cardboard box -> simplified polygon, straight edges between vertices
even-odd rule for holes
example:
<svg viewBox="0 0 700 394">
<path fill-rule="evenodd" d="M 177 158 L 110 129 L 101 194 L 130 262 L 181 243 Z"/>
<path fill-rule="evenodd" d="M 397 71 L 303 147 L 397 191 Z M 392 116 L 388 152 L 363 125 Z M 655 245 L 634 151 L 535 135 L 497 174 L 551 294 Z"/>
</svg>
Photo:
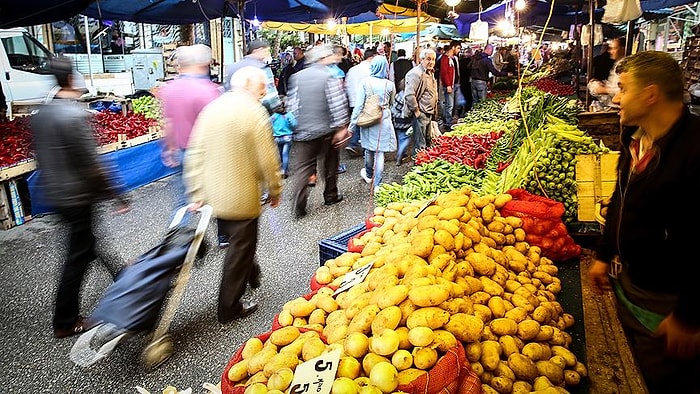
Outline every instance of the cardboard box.
<svg viewBox="0 0 700 394">
<path fill-rule="evenodd" d="M 576 159 L 575 176 L 577 184 L 577 191 L 578 207 L 577 212 L 579 221 L 584 222 L 591 221 L 596 221 L 595 210 L 596 203 L 612 194 L 615 188 L 617 179 L 617 164 L 619 156 L 619 151 L 602 154 L 576 155 Z"/>
</svg>

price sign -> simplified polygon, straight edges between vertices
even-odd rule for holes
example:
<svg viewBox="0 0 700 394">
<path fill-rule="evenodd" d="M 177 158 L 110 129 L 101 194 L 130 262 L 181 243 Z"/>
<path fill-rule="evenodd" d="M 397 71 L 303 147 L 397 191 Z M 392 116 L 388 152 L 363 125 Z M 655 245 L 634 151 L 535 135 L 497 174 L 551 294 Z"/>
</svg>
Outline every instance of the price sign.
<svg viewBox="0 0 700 394">
<path fill-rule="evenodd" d="M 416 218 L 423 212 L 431 205 L 435 202 L 441 193 L 442 192 L 438 192 L 429 200 L 427 201 L 415 215 L 414 217 Z"/>
<path fill-rule="evenodd" d="M 324 353 L 297 366 L 294 375 L 289 391 L 290 394 L 314 393 L 317 394 L 329 394 L 335 379 L 341 353 L 341 348 L 328 353 Z"/>
<path fill-rule="evenodd" d="M 348 272 L 344 275 L 342 283 L 334 293 L 333 295 L 336 295 L 351 288 L 357 284 L 363 282 L 374 263 L 373 261 L 353 271 Z"/>
</svg>

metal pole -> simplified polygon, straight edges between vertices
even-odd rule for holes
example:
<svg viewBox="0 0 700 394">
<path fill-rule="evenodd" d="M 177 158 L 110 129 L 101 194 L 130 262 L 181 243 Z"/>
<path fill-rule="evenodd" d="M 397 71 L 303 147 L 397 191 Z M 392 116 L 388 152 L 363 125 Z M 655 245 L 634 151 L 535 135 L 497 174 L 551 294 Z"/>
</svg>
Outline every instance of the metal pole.
<svg viewBox="0 0 700 394">
<path fill-rule="evenodd" d="M 91 56 L 90 37 L 90 33 L 88 23 L 88 18 L 87 16 L 83 16 L 84 25 L 85 29 L 85 37 L 87 50 L 88 60 L 88 68 L 90 80 L 90 84 L 94 89 L 93 74 L 91 64 Z"/>
<path fill-rule="evenodd" d="M 421 8 L 422 6 L 423 0 L 417 0 L 416 33 L 416 39 L 415 52 L 413 55 L 414 60 L 417 64 L 419 62 L 420 46 L 420 37 L 422 12 Z"/>
<path fill-rule="evenodd" d="M 595 30 L 594 17 L 594 11 L 595 3 L 593 0 L 589 0 L 589 22 L 590 30 L 588 46 L 587 51 L 587 81 L 589 81 L 592 75 L 593 69 L 593 50 Z M 590 93 L 587 88 L 586 93 L 586 108 L 588 108 L 591 102 L 591 97 Z"/>
</svg>

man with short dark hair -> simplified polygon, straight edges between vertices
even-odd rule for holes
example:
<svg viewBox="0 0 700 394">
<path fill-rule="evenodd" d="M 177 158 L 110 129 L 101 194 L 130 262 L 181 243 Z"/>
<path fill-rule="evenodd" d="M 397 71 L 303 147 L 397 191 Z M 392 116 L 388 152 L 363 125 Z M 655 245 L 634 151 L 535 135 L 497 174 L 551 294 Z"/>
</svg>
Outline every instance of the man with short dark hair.
<svg viewBox="0 0 700 394">
<path fill-rule="evenodd" d="M 622 146 L 618 166 L 618 178 L 605 219 L 606 223 L 589 270 L 590 283 L 600 291 L 614 291 L 618 301 L 617 313 L 650 393 L 700 393 L 700 293 L 698 289 L 698 258 L 694 255 L 697 244 L 696 233 L 687 226 L 700 220 L 700 212 L 678 202 L 700 193 L 700 117 L 691 114 L 683 102 L 684 86 L 683 73 L 677 61 L 666 52 L 644 51 L 623 59 L 617 67 L 619 91 L 612 100 L 619 106 L 620 123 L 624 126 L 621 136 Z"/>
<path fill-rule="evenodd" d="M 405 86 L 401 83 L 404 79 L 406 74 L 410 69 L 414 67 L 413 61 L 407 58 L 405 49 L 401 48 L 397 52 L 398 57 L 394 62 L 390 64 L 389 73 L 389 79 L 394 82 L 397 93 L 400 91 L 399 86 Z"/>
<path fill-rule="evenodd" d="M 289 80 L 291 76 L 295 73 L 303 69 L 305 65 L 305 61 L 304 50 L 300 47 L 293 47 L 293 61 L 283 68 L 280 74 L 279 82 L 277 87 L 279 95 L 286 97 L 289 86 Z"/>
<path fill-rule="evenodd" d="M 241 68 L 247 66 L 253 66 L 263 69 L 267 77 L 266 90 L 266 95 L 262 97 L 261 101 L 271 115 L 281 104 L 281 100 L 276 87 L 273 73 L 270 64 L 272 60 L 270 47 L 268 43 L 262 40 L 252 40 L 247 47 L 247 55 L 242 59 L 226 69 L 225 87 L 226 91 L 230 89 L 230 81 L 233 74 Z"/>
<path fill-rule="evenodd" d="M 493 53 L 494 48 L 492 44 L 487 44 L 481 53 L 477 52 L 473 57 L 471 74 L 472 80 L 472 88 L 473 104 L 476 104 L 486 98 L 488 87 L 488 82 L 490 79 L 490 74 L 497 76 L 512 76 L 512 73 L 497 70 L 490 57 Z"/>
</svg>

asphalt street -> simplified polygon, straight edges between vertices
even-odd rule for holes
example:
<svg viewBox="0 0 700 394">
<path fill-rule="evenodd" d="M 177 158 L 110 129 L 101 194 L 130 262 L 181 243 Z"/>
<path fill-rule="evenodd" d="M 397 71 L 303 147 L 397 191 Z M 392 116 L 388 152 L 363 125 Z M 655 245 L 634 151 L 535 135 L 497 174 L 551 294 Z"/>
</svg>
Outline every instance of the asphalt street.
<svg viewBox="0 0 700 394">
<path fill-rule="evenodd" d="M 373 209 L 369 187 L 360 179 L 361 158 L 350 158 L 342 154 L 341 160 L 349 170 L 339 176 L 339 187 L 345 198 L 343 202 L 330 206 L 323 205 L 321 181 L 312 191 L 306 217 L 296 221 L 292 212 L 290 191 L 285 189 L 282 204 L 276 209 L 267 207 L 260 219 L 257 257 L 262 267 L 262 286 L 244 296 L 259 303 L 260 309 L 250 316 L 222 326 L 216 319 L 217 297 L 224 251 L 216 247 L 216 224 L 211 220 L 206 239 L 210 246 L 205 257 L 196 262 L 189 282 L 169 331 L 175 341 L 175 355 L 158 368 L 148 373 L 140 361 L 141 352 L 149 342 L 148 333 L 140 333 L 122 342 L 110 357 L 86 369 L 73 364 L 68 355 L 77 338 L 54 339 L 51 324 L 54 295 L 66 249 L 66 232 L 57 215 L 51 214 L 34 218 L 25 224 L 0 233 L 0 342 L 4 356 L 0 362 L 0 393 L 137 393 L 136 385 L 159 394 L 169 384 L 181 390 L 192 387 L 193 393 L 206 393 L 203 383 L 217 384 L 228 360 L 248 338 L 269 331 L 274 316 L 286 301 L 309 292 L 309 280 L 319 263 L 319 241 L 337 234 L 362 222 Z M 102 258 L 92 264 L 83 284 L 81 313 L 88 316 L 111 282 L 113 273 L 130 260 L 136 258 L 161 242 L 166 232 L 171 211 L 173 187 L 168 177 L 130 192 L 132 209 L 124 215 L 112 215 L 113 204 L 99 205 L 98 242 Z M 385 169 L 385 182 L 399 181 L 411 164 L 396 167 L 390 154 Z"/>
</svg>

